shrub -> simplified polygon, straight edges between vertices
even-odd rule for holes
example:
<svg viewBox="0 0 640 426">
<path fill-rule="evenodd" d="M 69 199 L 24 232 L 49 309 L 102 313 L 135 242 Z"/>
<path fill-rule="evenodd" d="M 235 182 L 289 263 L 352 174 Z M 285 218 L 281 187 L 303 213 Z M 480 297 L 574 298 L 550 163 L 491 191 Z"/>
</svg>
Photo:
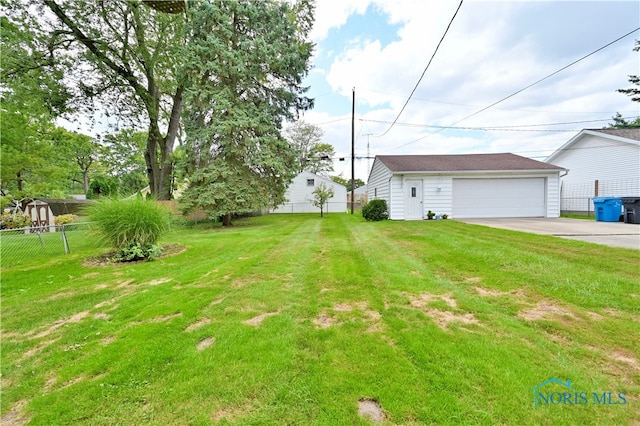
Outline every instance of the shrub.
<svg viewBox="0 0 640 426">
<path fill-rule="evenodd" d="M 68 224 L 74 221 L 77 217 L 76 215 L 72 214 L 63 214 L 65 215 L 60 215 L 55 217 L 54 221 L 55 225 L 61 225 Z"/>
<path fill-rule="evenodd" d="M 377 199 L 371 201 L 366 205 L 362 208 L 362 214 L 364 218 L 368 221 L 379 221 L 388 219 L 388 213 L 387 204 L 385 200 L 381 199 Z"/>
<path fill-rule="evenodd" d="M 0 229 L 14 229 L 28 227 L 31 223 L 31 218 L 29 215 L 20 213 L 21 214 L 3 213 L 0 217 Z"/>
<path fill-rule="evenodd" d="M 122 258 L 133 257 L 139 260 L 138 253 L 143 253 L 143 258 L 150 259 L 156 256 L 149 256 L 153 251 L 152 247 L 156 244 L 161 234 L 168 228 L 169 216 L 168 212 L 154 202 L 145 200 L 139 197 L 120 200 L 110 199 L 105 199 L 91 206 L 87 210 L 90 220 L 96 223 L 99 234 L 119 251 L 115 258 L 122 257 Z"/>
<path fill-rule="evenodd" d="M 125 247 L 121 247 L 116 253 L 112 260 L 118 262 L 125 262 L 141 260 L 153 260 L 161 254 L 161 248 L 156 245 L 147 245 L 143 246 L 137 243 L 131 243 Z"/>
</svg>

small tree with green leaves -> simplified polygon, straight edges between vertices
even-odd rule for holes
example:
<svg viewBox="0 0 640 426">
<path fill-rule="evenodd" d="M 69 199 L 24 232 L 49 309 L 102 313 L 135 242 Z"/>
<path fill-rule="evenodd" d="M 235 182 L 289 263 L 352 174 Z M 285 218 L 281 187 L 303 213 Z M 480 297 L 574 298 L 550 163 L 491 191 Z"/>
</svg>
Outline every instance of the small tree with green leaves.
<svg viewBox="0 0 640 426">
<path fill-rule="evenodd" d="M 313 197 L 311 201 L 313 205 L 320 208 L 321 212 L 321 217 L 323 217 L 323 209 L 325 204 L 330 198 L 334 196 L 334 192 L 333 188 L 327 187 L 323 182 L 313 191 Z"/>
</svg>

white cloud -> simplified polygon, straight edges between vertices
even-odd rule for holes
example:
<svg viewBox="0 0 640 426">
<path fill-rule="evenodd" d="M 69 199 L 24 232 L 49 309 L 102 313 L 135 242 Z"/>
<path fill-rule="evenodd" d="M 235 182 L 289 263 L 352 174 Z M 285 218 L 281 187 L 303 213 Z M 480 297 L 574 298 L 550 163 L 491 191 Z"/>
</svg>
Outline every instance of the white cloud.
<svg viewBox="0 0 640 426">
<path fill-rule="evenodd" d="M 384 44 L 378 39 L 355 36 L 338 46 L 329 46 L 335 53 L 330 63 L 324 65 L 326 82 L 333 92 L 342 96 L 342 107 L 336 108 L 329 103 L 317 102 L 322 110 L 313 112 L 326 121 L 337 117 L 345 120 L 326 126 L 327 142 L 334 144 L 336 151 L 350 153 L 350 117 L 345 114 L 344 104 L 350 103 L 352 86 L 356 88 L 357 118 L 366 120 L 355 126 L 359 138 L 355 148 L 358 156 L 366 155 L 366 133 L 374 133 L 369 137 L 372 154 L 496 152 L 515 152 L 541 159 L 576 133 L 454 130 L 439 131 L 433 128 L 404 126 L 400 124 L 449 125 L 523 88 L 620 36 L 622 31 L 638 23 L 631 15 L 640 8 L 637 4 L 589 4 L 588 13 L 584 3 L 524 2 L 465 2 L 430 67 L 396 126 L 385 137 L 376 137 L 390 125 L 374 121 L 389 122 L 395 118 L 415 85 L 457 6 L 457 2 L 419 1 L 375 1 L 370 3 L 380 13 L 386 14 L 389 23 L 395 23 L 398 39 Z M 553 123 L 609 118 L 617 112 L 638 114 L 638 107 L 615 89 L 629 87 L 627 75 L 637 73 L 638 53 L 632 51 L 634 37 L 629 37 L 562 72 L 459 124 L 464 127 Z M 578 129 L 604 126 L 606 122 L 547 126 L 543 129 Z M 596 28 L 582 28 L 580 13 L 598 14 L 587 18 L 603 23 Z M 327 31 L 347 22 L 347 16 L 341 15 L 320 26 Z M 367 2 L 347 2 L 342 10 L 364 13 Z M 546 30 L 549 14 L 554 14 L 554 25 Z M 342 111 L 332 115 L 332 109 Z"/>
</svg>

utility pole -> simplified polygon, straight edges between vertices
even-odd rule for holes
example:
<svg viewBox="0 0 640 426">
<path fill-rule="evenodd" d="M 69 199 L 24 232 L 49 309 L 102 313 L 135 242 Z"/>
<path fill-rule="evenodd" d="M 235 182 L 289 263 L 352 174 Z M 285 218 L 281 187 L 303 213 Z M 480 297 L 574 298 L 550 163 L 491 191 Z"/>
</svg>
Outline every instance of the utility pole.
<svg viewBox="0 0 640 426">
<path fill-rule="evenodd" d="M 354 214 L 355 188 L 355 141 L 354 137 L 355 131 L 355 86 L 352 90 L 352 110 L 351 133 L 351 195 L 351 214 Z"/>
</svg>

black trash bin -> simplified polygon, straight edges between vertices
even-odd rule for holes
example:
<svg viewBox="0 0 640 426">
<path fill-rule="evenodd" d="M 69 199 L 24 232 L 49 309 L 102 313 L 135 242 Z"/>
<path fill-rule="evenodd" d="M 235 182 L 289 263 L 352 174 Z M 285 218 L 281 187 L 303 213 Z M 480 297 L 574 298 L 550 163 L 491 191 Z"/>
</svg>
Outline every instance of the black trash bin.
<svg viewBox="0 0 640 426">
<path fill-rule="evenodd" d="M 622 200 L 624 221 L 625 223 L 640 224 L 640 197 L 623 197 Z"/>
</svg>

